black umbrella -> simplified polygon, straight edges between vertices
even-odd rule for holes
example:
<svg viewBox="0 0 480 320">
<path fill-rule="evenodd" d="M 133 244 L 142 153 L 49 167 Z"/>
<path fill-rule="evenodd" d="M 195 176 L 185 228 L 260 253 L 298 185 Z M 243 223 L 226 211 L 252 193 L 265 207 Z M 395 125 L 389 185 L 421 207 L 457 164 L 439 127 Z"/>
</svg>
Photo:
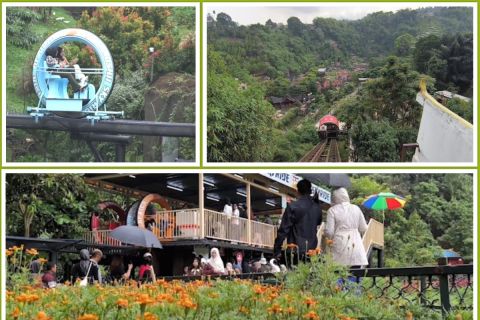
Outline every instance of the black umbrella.
<svg viewBox="0 0 480 320">
<path fill-rule="evenodd" d="M 318 183 L 330 186 L 331 187 L 343 187 L 347 188 L 351 186 L 350 178 L 347 174 L 339 173 L 308 173 L 304 174 L 298 174 L 302 177 L 309 180 L 313 183 Z"/>
<path fill-rule="evenodd" d="M 160 242 L 154 233 L 149 230 L 140 228 L 136 226 L 121 226 L 116 228 L 110 233 L 110 237 L 114 238 L 124 243 L 139 246 L 150 248 L 163 248 Z"/>
</svg>

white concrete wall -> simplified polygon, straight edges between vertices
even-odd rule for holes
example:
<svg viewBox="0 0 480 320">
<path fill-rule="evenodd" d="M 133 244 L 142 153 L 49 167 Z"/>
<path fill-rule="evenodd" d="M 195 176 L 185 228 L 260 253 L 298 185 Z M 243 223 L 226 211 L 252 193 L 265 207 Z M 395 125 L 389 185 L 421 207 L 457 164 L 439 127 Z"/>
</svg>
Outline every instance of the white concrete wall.
<svg viewBox="0 0 480 320">
<path fill-rule="evenodd" d="M 473 162 L 473 126 L 449 110 L 435 102 L 432 97 L 428 97 L 421 92 L 417 94 L 417 102 L 423 106 L 423 111 L 417 141 L 419 145 L 412 160 L 414 162 Z"/>
</svg>

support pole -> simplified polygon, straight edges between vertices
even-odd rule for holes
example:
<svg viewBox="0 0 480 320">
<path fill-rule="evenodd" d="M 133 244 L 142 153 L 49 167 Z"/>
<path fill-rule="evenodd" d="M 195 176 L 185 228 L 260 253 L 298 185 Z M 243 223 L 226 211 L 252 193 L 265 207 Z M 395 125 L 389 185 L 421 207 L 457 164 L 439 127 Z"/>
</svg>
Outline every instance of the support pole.
<svg viewBox="0 0 480 320">
<path fill-rule="evenodd" d="M 126 149 L 126 145 L 125 144 L 117 143 L 115 146 L 115 150 L 116 152 L 115 157 L 115 161 L 118 162 L 125 162 Z"/>
<path fill-rule="evenodd" d="M 199 173 L 198 178 L 199 176 L 198 183 L 198 195 L 199 199 L 198 201 L 199 205 L 200 217 L 200 230 L 201 232 L 200 237 L 201 239 L 205 238 L 205 222 L 204 201 L 204 190 L 203 177 L 203 173 Z"/>
<path fill-rule="evenodd" d="M 86 142 L 88 146 L 93 154 L 95 158 L 96 162 L 104 162 L 104 160 L 100 153 L 97 149 L 95 145 L 94 145 L 92 141 L 88 140 L 86 140 Z"/>
<path fill-rule="evenodd" d="M 448 314 L 450 312 L 451 308 L 449 293 L 449 285 L 448 274 L 443 274 L 439 276 L 440 286 L 440 296 L 441 300 L 442 312 L 444 316 Z"/>
<path fill-rule="evenodd" d="M 251 221 L 252 216 L 251 203 L 251 186 L 250 182 L 247 182 L 246 187 L 246 191 L 247 197 L 246 201 L 247 209 L 248 220 L 247 229 L 247 239 L 249 244 L 253 243 L 252 242 L 252 219 Z"/>
</svg>

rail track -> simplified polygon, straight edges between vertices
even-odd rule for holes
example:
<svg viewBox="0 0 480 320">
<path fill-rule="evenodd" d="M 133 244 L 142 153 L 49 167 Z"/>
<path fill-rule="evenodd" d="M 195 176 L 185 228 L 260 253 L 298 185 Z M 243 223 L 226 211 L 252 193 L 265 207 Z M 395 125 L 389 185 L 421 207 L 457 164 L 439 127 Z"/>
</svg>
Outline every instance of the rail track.
<svg viewBox="0 0 480 320">
<path fill-rule="evenodd" d="M 332 138 L 328 138 L 328 139 L 319 143 L 302 157 L 298 162 L 341 162 L 341 160 L 338 148 L 337 139 Z"/>
</svg>

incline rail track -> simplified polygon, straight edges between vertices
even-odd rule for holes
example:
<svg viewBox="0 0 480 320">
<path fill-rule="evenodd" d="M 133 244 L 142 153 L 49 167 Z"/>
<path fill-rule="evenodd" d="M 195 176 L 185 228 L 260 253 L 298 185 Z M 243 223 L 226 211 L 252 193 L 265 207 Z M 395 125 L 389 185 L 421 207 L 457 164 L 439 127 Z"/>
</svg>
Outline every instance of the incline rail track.
<svg viewBox="0 0 480 320">
<path fill-rule="evenodd" d="M 333 138 L 329 138 L 326 140 L 321 142 L 303 156 L 298 162 L 341 162 L 341 160 L 338 148 L 337 139 Z"/>
</svg>

